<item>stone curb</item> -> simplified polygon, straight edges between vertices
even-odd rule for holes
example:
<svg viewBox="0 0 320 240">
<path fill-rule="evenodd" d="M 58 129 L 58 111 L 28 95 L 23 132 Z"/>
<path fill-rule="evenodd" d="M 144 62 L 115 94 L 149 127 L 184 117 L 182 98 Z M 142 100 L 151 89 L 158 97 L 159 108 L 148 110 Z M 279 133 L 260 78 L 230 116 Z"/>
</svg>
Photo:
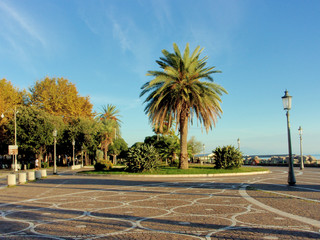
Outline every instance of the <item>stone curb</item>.
<svg viewBox="0 0 320 240">
<path fill-rule="evenodd" d="M 136 177 L 136 178 L 140 177 L 147 178 L 147 177 L 154 178 L 171 178 L 169 177 L 176 178 L 182 178 L 201 177 L 212 177 L 231 176 L 237 176 L 252 175 L 267 174 L 271 172 L 269 171 L 258 171 L 257 172 L 253 172 L 233 173 L 229 173 L 209 174 L 175 174 L 169 175 L 165 174 L 153 175 L 146 175 L 148 174 L 142 175 L 135 175 L 115 174 L 78 174 L 76 175 L 87 176 L 104 176 L 111 177 L 109 176 L 120 177 Z"/>
</svg>

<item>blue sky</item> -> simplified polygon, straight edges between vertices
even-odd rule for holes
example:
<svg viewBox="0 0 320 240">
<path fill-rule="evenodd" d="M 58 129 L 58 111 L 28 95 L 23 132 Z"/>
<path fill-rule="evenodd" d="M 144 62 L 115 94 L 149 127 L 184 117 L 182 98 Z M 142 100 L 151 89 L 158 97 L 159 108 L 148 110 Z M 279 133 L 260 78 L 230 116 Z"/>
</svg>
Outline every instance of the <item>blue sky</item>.
<svg viewBox="0 0 320 240">
<path fill-rule="evenodd" d="M 320 84 L 319 77 L 320 55 L 320 1 L 316 0 L 265 0 L 201 0 L 197 1 L 185 0 L 109 0 L 103 1 L 67 0 L 27 0 L 0 0 L 0 78 L 5 78 L 21 89 L 27 89 L 37 81 L 47 77 L 65 77 L 75 84 L 81 96 L 89 96 L 97 112 L 102 105 L 113 104 L 120 110 L 122 117 L 122 135 L 129 145 L 153 134 L 148 119 L 144 112 L 143 99 L 139 99 L 140 87 L 149 79 L 146 75 L 147 70 L 159 70 L 155 62 L 161 55 L 161 49 L 173 50 L 172 45 L 175 41 L 182 51 L 188 41 L 192 50 L 199 45 L 204 48 L 203 56 L 209 56 L 208 65 L 214 66 L 223 72 L 213 76 L 216 82 L 223 86 L 229 93 L 222 98 L 223 115 L 214 129 L 207 134 L 198 124 L 190 126 L 189 137 L 194 136 L 205 145 L 205 152 L 211 152 L 216 146 L 237 145 L 237 137 L 241 142 L 241 150 L 246 154 L 287 153 L 286 118 L 281 99 L 286 88 L 293 97 L 291 116 L 291 125 L 293 152 L 299 154 L 299 141 L 298 128 L 300 124 L 304 130 L 303 139 L 304 153 L 320 154 Z"/>
</svg>

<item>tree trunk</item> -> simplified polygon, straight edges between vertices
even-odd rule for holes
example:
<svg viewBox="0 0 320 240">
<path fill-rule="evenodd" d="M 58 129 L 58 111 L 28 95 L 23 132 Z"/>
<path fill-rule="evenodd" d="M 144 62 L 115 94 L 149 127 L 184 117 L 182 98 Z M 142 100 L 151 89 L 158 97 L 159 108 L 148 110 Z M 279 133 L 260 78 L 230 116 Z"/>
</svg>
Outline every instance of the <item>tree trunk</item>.
<svg viewBox="0 0 320 240">
<path fill-rule="evenodd" d="M 180 155 L 179 168 L 182 169 L 188 169 L 188 160 L 187 143 L 188 125 L 188 117 L 186 116 L 181 116 L 180 121 Z"/>
</svg>

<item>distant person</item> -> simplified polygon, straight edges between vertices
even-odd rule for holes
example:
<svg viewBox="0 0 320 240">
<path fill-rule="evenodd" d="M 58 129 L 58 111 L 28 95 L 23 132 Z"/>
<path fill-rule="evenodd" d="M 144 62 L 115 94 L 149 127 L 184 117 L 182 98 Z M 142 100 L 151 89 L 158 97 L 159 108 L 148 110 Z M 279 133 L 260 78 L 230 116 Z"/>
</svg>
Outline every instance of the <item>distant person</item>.
<svg viewBox="0 0 320 240">
<path fill-rule="evenodd" d="M 35 167 L 38 171 L 39 167 L 39 163 L 38 158 L 36 158 L 35 163 Z"/>
</svg>

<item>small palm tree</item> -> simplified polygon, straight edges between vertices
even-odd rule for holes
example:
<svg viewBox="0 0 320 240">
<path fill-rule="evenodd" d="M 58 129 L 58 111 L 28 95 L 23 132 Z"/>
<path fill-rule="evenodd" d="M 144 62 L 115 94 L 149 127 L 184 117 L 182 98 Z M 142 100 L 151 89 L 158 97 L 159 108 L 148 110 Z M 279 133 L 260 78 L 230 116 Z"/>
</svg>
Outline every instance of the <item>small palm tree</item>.
<svg viewBox="0 0 320 240">
<path fill-rule="evenodd" d="M 180 155 L 179 168 L 184 169 L 188 169 L 187 135 L 188 131 L 188 123 L 193 123 L 194 114 L 207 131 L 216 123 L 217 119 L 223 113 L 220 104 L 221 100 L 220 96 L 227 91 L 221 86 L 213 82 L 212 74 L 221 72 L 213 69 L 216 67 L 206 67 L 208 57 L 199 58 L 203 50 L 198 46 L 190 56 L 189 44 L 188 43 L 182 56 L 178 47 L 175 43 L 173 45 L 174 53 L 170 53 L 166 50 L 162 50 L 164 57 L 160 57 L 160 60 L 156 61 L 162 70 L 160 71 L 148 71 L 147 76 L 153 76 L 152 80 L 147 82 L 141 87 L 142 91 L 139 97 L 149 93 L 144 102 L 146 104 L 145 111 L 148 115 L 151 122 L 155 128 L 164 129 L 167 118 L 170 129 L 175 119 L 180 133 Z"/>
<path fill-rule="evenodd" d="M 102 106 L 102 113 L 98 114 L 98 119 L 104 126 L 103 131 L 101 137 L 101 148 L 104 152 L 104 160 L 107 160 L 107 155 L 108 149 L 110 144 L 112 144 L 114 139 L 118 136 L 120 136 L 120 124 L 121 122 L 119 118 L 120 117 L 119 112 L 114 105 L 109 104 L 106 106 Z"/>
</svg>

